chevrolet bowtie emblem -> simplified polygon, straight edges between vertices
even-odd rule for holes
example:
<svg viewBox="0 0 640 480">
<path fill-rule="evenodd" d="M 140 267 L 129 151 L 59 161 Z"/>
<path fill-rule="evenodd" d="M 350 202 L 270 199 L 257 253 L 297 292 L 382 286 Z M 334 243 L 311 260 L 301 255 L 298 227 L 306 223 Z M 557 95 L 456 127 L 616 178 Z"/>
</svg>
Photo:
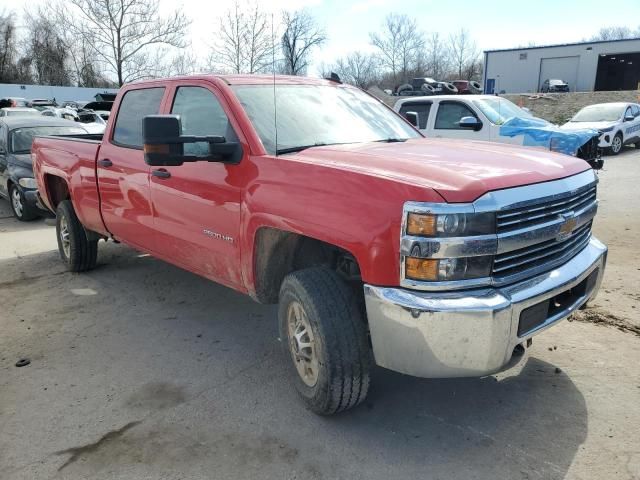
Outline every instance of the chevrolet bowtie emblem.
<svg viewBox="0 0 640 480">
<path fill-rule="evenodd" d="M 577 219 L 573 216 L 573 212 L 567 212 L 559 215 L 560 219 L 564 221 L 561 223 L 559 231 L 556 237 L 556 241 L 563 241 L 571 235 L 575 228 L 577 224 Z"/>
</svg>

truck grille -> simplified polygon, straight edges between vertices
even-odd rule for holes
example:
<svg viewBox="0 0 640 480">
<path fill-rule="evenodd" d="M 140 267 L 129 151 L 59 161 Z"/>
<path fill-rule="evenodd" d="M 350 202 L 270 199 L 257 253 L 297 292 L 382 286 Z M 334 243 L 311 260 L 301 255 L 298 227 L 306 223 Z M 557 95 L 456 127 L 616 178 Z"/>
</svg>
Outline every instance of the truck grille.
<svg viewBox="0 0 640 480">
<path fill-rule="evenodd" d="M 494 279 L 501 280 L 525 272 L 530 269 L 544 266 L 550 269 L 571 259 L 588 244 L 591 236 L 591 221 L 575 230 L 565 239 L 561 241 L 553 239 L 523 248 L 496 255 L 494 260 L 493 271 Z"/>
<path fill-rule="evenodd" d="M 596 186 L 592 185 L 584 189 L 579 190 L 568 196 L 561 198 L 504 211 L 497 213 L 496 221 L 498 234 L 509 232 L 521 229 L 534 227 L 556 219 L 559 214 L 578 211 L 590 205 L 596 201 Z"/>
</svg>

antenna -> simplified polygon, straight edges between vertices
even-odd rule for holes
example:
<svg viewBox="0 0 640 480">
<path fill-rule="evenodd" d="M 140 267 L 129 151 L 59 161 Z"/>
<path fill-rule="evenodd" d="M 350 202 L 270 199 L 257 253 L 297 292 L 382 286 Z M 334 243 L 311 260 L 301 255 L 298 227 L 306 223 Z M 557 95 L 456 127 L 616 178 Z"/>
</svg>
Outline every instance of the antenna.
<svg viewBox="0 0 640 480">
<path fill-rule="evenodd" d="M 272 60 L 273 82 L 273 88 L 274 110 L 274 120 L 275 142 L 275 155 L 278 156 L 278 145 L 277 122 L 277 112 L 276 89 L 276 77 L 275 54 L 275 44 L 274 21 L 273 11 L 271 15 L 272 19 Z"/>
</svg>

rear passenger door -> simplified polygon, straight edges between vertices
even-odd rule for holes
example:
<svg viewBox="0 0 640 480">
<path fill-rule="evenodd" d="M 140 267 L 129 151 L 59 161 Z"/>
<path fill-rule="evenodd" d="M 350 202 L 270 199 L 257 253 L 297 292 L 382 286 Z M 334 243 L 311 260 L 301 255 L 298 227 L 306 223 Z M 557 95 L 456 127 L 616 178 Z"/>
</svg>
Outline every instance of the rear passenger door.
<svg viewBox="0 0 640 480">
<path fill-rule="evenodd" d="M 146 250 L 155 250 L 155 240 L 149 181 L 150 167 L 145 163 L 143 149 L 142 120 L 145 116 L 160 113 L 165 91 L 165 87 L 154 87 L 128 90 L 121 99 L 113 126 L 107 134 L 111 137 L 102 142 L 97 161 L 97 172 L 103 220 L 109 232 L 124 242 Z"/>
<path fill-rule="evenodd" d="M 153 167 L 150 179 L 158 251 L 163 258 L 220 283 L 236 287 L 241 285 L 239 242 L 241 185 L 238 181 L 242 161 L 238 164 L 199 161 L 185 163 L 179 166 Z M 209 136 L 223 136 L 229 141 L 238 141 L 236 130 L 230 122 L 225 101 L 209 82 L 195 82 L 187 85 L 178 85 L 172 93 L 167 113 L 180 115 L 183 135 Z M 208 143 L 184 144 L 184 153 L 188 155 L 205 156 L 208 152 Z"/>
<path fill-rule="evenodd" d="M 625 143 L 633 143 L 637 140 L 640 140 L 640 105 L 633 104 L 626 110 L 625 116 L 629 113 L 635 117 L 634 121 L 624 123 L 624 130 L 625 132 L 624 137 Z"/>
<path fill-rule="evenodd" d="M 435 117 L 433 129 L 435 137 L 490 141 L 490 125 L 484 124 L 478 131 L 468 128 L 460 127 L 459 122 L 464 117 L 473 117 L 480 120 L 478 114 L 469 106 L 462 102 L 453 100 L 443 100 L 438 103 L 437 111 Z"/>
</svg>

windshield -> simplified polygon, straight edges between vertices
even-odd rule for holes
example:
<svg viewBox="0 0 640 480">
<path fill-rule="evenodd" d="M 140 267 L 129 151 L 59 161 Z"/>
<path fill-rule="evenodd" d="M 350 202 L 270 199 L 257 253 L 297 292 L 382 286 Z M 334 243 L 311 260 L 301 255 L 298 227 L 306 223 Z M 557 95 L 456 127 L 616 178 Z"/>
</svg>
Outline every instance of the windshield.
<svg viewBox="0 0 640 480">
<path fill-rule="evenodd" d="M 253 124 L 266 150 L 271 154 L 297 151 L 309 146 L 380 141 L 397 141 L 422 137 L 410 125 L 375 99 L 355 88 L 324 85 L 276 85 L 277 107 L 277 153 L 274 123 L 274 85 L 243 85 L 233 87 L 236 94 Z"/>
<path fill-rule="evenodd" d="M 509 119 L 514 117 L 521 118 L 531 118 L 532 115 L 508 100 L 498 97 L 491 97 L 493 98 L 474 99 L 472 101 L 493 124 L 498 125 L 502 125 Z"/>
<path fill-rule="evenodd" d="M 581 110 L 572 118 L 571 122 L 593 122 L 612 121 L 616 121 L 621 118 L 626 106 L 624 105 L 594 105 L 592 106 L 586 107 Z"/>
<path fill-rule="evenodd" d="M 41 126 L 37 127 L 31 127 L 19 128 L 12 130 L 10 140 L 11 152 L 17 154 L 25 154 L 30 153 L 32 141 L 35 136 L 60 135 L 86 134 L 86 131 L 78 127 L 56 126 Z"/>
</svg>

